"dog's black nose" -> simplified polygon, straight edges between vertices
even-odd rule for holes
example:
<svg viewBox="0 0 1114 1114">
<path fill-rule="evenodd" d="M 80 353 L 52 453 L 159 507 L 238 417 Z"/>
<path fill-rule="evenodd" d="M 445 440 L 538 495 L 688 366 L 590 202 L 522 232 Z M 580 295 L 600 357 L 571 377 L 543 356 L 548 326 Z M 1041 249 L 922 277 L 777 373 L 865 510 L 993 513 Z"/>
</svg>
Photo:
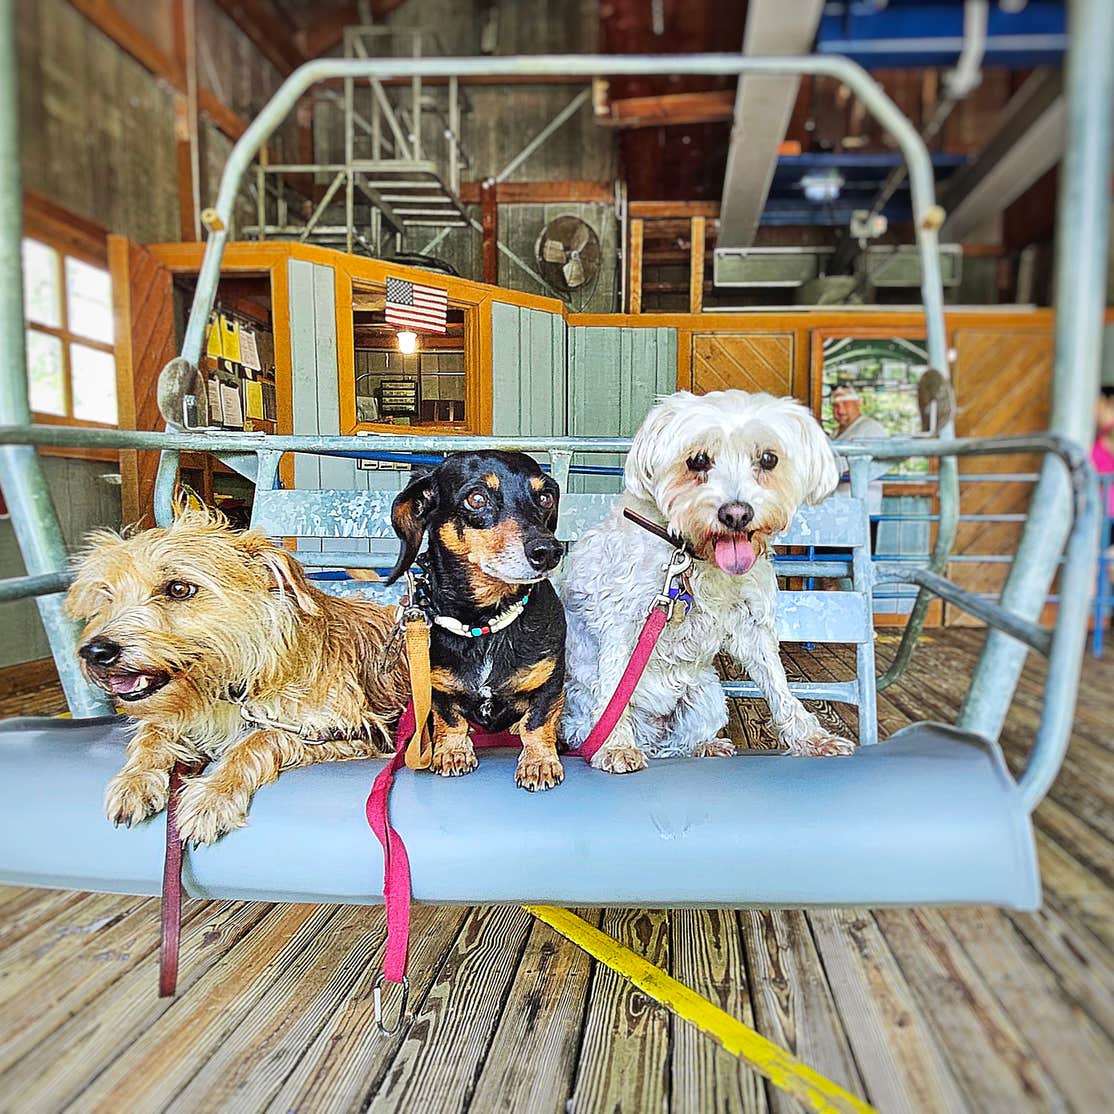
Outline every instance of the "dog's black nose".
<svg viewBox="0 0 1114 1114">
<path fill-rule="evenodd" d="M 98 638 L 92 640 L 81 647 L 79 651 L 80 655 L 91 665 L 104 668 L 112 665 L 119 657 L 123 648 L 118 644 L 106 638 Z"/>
<path fill-rule="evenodd" d="M 718 520 L 731 531 L 741 531 L 750 523 L 754 516 L 754 510 L 749 504 L 740 502 L 732 502 L 721 506 L 718 511 Z"/>
<path fill-rule="evenodd" d="M 561 561 L 563 554 L 563 547 L 557 538 L 551 537 L 537 537 L 526 542 L 524 548 L 526 556 L 532 567 L 539 571 L 549 571 L 555 568 Z"/>
</svg>

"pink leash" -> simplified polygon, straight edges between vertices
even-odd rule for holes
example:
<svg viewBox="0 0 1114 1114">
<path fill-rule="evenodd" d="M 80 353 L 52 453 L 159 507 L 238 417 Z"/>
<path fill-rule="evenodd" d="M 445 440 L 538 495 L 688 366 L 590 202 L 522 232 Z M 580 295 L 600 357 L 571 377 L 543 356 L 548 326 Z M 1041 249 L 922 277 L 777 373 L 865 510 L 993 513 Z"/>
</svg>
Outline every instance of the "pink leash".
<svg viewBox="0 0 1114 1114">
<path fill-rule="evenodd" d="M 629 703 L 663 630 L 669 620 L 668 611 L 656 605 L 649 614 L 644 624 L 634 651 L 614 693 L 597 723 L 579 748 L 567 752 L 572 756 L 579 757 L 589 762 L 610 736 L 619 719 Z"/>
<path fill-rule="evenodd" d="M 389 795 L 396 772 L 404 766 L 406 746 L 415 729 L 414 710 L 412 702 L 403 713 L 396 730 L 396 754 L 376 776 L 366 804 L 367 821 L 383 848 L 384 866 L 383 894 L 386 911 L 387 933 L 383 970 L 373 988 L 374 1015 L 380 1033 L 387 1036 L 396 1034 L 404 1023 L 409 991 L 407 968 L 412 892 L 409 862 L 402 838 L 389 822 Z M 630 701 L 664 628 L 678 603 L 689 609 L 691 596 L 673 586 L 673 580 L 682 575 L 692 562 L 678 549 L 667 567 L 665 585 L 645 621 L 632 656 L 613 695 L 599 720 L 581 746 L 567 754 L 589 761 L 607 740 Z M 402 996 L 394 1026 L 388 1027 L 383 1020 L 381 988 L 384 981 L 402 985 Z M 513 735 L 474 736 L 475 747 L 520 745 Z"/>
</svg>

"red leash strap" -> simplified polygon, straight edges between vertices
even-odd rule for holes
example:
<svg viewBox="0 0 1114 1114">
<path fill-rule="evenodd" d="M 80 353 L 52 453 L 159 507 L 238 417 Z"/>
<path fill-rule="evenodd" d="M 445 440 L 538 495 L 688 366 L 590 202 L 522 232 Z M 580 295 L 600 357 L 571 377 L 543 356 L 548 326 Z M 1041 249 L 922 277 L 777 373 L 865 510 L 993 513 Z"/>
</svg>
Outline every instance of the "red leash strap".
<svg viewBox="0 0 1114 1114">
<path fill-rule="evenodd" d="M 630 701 L 668 619 L 666 610 L 656 605 L 647 616 L 634 651 L 614 693 L 600 719 L 580 747 L 569 752 L 570 755 L 579 757 L 589 762 L 607 740 Z"/>
<path fill-rule="evenodd" d="M 179 960 L 182 899 L 181 877 L 183 854 L 183 845 L 179 836 L 176 817 L 178 797 L 181 787 L 183 765 L 177 762 L 171 772 L 166 817 L 166 843 L 161 901 L 161 932 L 159 966 L 159 997 L 171 997 L 175 995 Z"/>
<path fill-rule="evenodd" d="M 366 805 L 366 820 L 383 848 L 384 871 L 383 892 L 386 912 L 387 932 L 383 970 L 373 989 L 376 1022 L 382 1035 L 391 1035 L 399 1030 L 404 1022 L 409 985 L 406 975 L 410 924 L 411 880 L 409 862 L 403 841 L 389 821 L 389 796 L 395 775 L 405 764 L 407 746 L 415 730 L 415 708 L 411 702 L 403 713 L 396 730 L 396 754 L 375 778 Z M 384 1025 L 380 986 L 384 981 L 401 984 L 403 993 L 394 1027 Z"/>
</svg>

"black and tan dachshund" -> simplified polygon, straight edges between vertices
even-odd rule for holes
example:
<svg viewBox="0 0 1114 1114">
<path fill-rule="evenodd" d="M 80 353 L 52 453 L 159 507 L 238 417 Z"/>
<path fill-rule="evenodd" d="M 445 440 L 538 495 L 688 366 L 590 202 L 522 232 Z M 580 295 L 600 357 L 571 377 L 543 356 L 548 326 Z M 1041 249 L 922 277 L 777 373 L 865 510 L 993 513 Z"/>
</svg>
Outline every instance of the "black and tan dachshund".
<svg viewBox="0 0 1114 1114">
<path fill-rule="evenodd" d="M 430 656 L 432 679 L 433 769 L 445 776 L 460 776 L 476 768 L 477 761 L 469 733 L 470 724 L 488 733 L 510 731 L 520 735 L 522 746 L 515 783 L 531 791 L 555 787 L 565 776 L 557 752 L 559 725 L 563 706 L 565 619 L 560 601 L 546 577 L 558 566 L 564 549 L 555 536 L 560 488 L 531 458 L 521 453 L 492 451 L 452 454 L 431 472 L 412 481 L 394 500 L 391 520 L 403 546 L 387 583 L 395 582 L 417 559 L 422 572 L 417 582 L 420 603 L 432 617 Z M 419 560 L 418 554 L 426 534 L 429 548 Z"/>
</svg>

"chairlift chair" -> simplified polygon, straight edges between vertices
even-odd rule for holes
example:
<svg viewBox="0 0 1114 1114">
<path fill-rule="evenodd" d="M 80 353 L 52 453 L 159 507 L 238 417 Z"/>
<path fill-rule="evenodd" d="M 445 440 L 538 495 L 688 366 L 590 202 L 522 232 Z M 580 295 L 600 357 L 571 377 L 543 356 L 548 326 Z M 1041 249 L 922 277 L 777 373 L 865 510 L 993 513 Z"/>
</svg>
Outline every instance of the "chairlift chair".
<svg viewBox="0 0 1114 1114">
<path fill-rule="evenodd" d="M 539 797 L 514 790 L 511 755 L 490 754 L 464 783 L 415 773 L 400 776 L 391 803 L 393 824 L 407 839 L 416 899 L 431 902 L 544 902 L 573 905 L 811 906 L 980 902 L 1032 910 L 1041 900 L 1030 814 L 1052 782 L 1067 746 L 1080 667 L 1096 522 L 1094 481 L 1082 450 L 1058 437 L 954 441 L 947 425 L 939 438 L 850 447 L 854 497 L 801 510 L 786 539 L 851 547 L 854 590 L 782 596 L 782 636 L 856 644 L 857 679 L 840 687 L 814 682 L 804 693 L 858 704 L 866 743 L 852 758 L 809 759 L 754 753 L 727 760 L 669 760 L 627 778 L 610 776 L 569 760 L 563 786 Z M 127 721 L 88 713 L 106 709 L 82 685 L 74 663 L 74 632 L 54 623 L 52 645 L 76 718 L 12 720 L 0 727 L 0 882 L 146 894 L 160 889 L 163 833 L 160 822 L 116 831 L 100 813 L 104 786 L 121 764 Z M 616 452 L 630 444 L 620 439 L 275 436 L 75 430 L 29 426 L 26 404 L 0 392 L 0 472 L 29 553 L 40 539 L 61 538 L 49 504 L 34 498 L 33 452 L 15 446 L 70 444 L 163 449 L 155 504 L 161 520 L 168 518 L 178 451 L 189 447 L 256 461 L 254 522 L 278 537 L 388 536 L 386 493 L 278 490 L 271 486 L 280 454 L 441 451 L 484 447 L 547 453 L 563 468 L 573 452 Z M 907 661 L 931 597 L 943 597 L 1050 659 L 1045 705 L 1027 769 L 1013 779 L 995 739 L 980 731 L 932 723 L 916 723 L 873 746 L 874 668 L 869 594 L 879 581 L 915 583 L 920 591 L 895 668 Z M 931 166 L 922 141 L 884 93 L 856 64 L 836 57 L 788 59 L 716 56 L 325 60 L 307 64 L 291 75 L 232 150 L 215 210 L 206 215 L 209 238 L 182 355 L 196 365 L 239 182 L 260 145 L 313 82 L 336 77 L 530 73 L 812 73 L 841 79 L 896 137 L 910 165 L 931 363 L 947 368 Z M 185 892 L 198 897 L 375 903 L 380 900 L 381 855 L 364 822 L 364 802 L 378 762 L 326 764 L 288 772 L 253 801 L 250 826 L 186 856 Z M 1055 626 L 1051 630 L 954 586 L 942 575 L 956 526 L 958 456 L 1043 452 L 1067 470 L 1072 517 Z M 940 461 L 941 511 L 934 551 L 925 568 L 870 563 L 865 490 L 871 457 L 932 456 Z M 62 563 L 35 559 L 30 577 L 0 585 L 0 599 L 59 591 Z M 561 529 L 570 538 L 605 512 L 604 499 L 572 495 L 565 497 Z M 19 257 L 18 229 L 5 228 L 2 246 L 10 261 Z M 12 383 L 23 374 L 22 363 L 9 359 L 1 371 Z M 538 866 L 537 848 L 560 850 Z M 8 168 L 19 162 L 16 149 L 2 151 Z M 329 563 L 349 562 L 334 546 Z"/>
</svg>

